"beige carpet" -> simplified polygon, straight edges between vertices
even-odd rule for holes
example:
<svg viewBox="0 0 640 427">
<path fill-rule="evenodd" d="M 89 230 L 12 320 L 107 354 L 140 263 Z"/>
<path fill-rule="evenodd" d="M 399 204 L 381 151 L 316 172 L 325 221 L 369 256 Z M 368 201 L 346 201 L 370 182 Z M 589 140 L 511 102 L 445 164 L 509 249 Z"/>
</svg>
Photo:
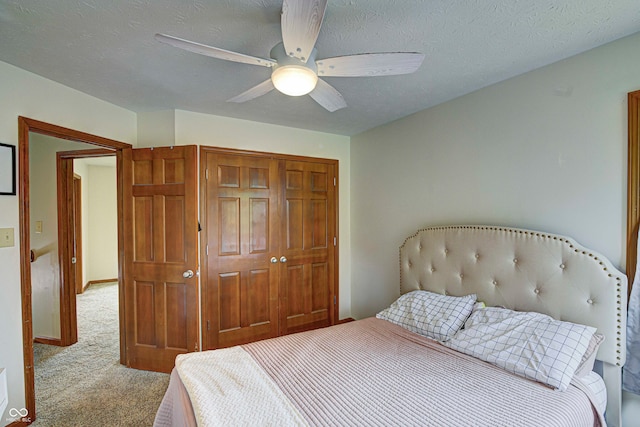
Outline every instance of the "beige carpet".
<svg viewBox="0 0 640 427">
<path fill-rule="evenodd" d="M 168 384 L 169 375 L 130 369 L 119 364 L 118 290 L 116 283 L 92 285 L 77 298 L 79 342 L 67 348 L 34 343 L 36 404 L 37 419 L 33 426 L 150 426 Z"/>
</svg>

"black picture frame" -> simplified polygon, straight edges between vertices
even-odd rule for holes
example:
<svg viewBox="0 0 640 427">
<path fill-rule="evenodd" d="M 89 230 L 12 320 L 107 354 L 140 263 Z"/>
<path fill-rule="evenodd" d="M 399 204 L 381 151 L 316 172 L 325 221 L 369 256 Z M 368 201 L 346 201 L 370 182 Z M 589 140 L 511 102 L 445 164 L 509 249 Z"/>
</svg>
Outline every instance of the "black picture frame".
<svg viewBox="0 0 640 427">
<path fill-rule="evenodd" d="M 16 195 L 16 146 L 0 143 L 0 195 Z"/>
</svg>

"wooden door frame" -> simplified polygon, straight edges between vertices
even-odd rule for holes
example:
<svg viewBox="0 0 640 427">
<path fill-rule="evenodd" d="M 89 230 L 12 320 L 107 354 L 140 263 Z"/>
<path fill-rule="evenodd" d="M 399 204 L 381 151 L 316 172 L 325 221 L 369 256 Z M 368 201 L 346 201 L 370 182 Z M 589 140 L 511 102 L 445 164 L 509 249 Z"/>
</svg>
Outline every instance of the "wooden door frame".
<svg viewBox="0 0 640 427">
<path fill-rule="evenodd" d="M 74 172 L 73 175 L 72 185 L 73 191 L 73 201 L 72 205 L 73 209 L 73 213 L 72 217 L 73 223 L 73 251 L 76 259 L 74 279 L 75 283 L 75 291 L 76 295 L 84 292 L 85 286 L 83 282 L 83 277 L 84 269 L 83 264 L 84 260 L 82 252 L 83 250 L 82 215 L 82 177 Z"/>
<path fill-rule="evenodd" d="M 118 239 L 119 281 L 120 295 L 125 295 L 122 291 L 122 285 L 125 236 L 123 230 L 122 218 L 123 196 L 123 185 L 122 181 L 123 171 L 122 159 L 124 150 L 133 148 L 130 144 L 125 143 L 36 120 L 18 116 L 19 182 L 19 225 L 22 310 L 23 360 L 24 368 L 25 406 L 28 411 L 28 416 L 33 422 L 36 418 L 34 364 L 33 349 L 32 301 L 30 231 L 29 156 L 29 133 L 32 132 L 62 139 L 94 145 L 108 149 L 115 153 L 117 164 L 117 181 L 118 227 Z M 120 342 L 124 343 L 124 316 L 123 301 L 120 297 Z M 121 343 L 120 354 L 120 362 L 124 363 L 126 359 L 126 348 Z"/>
<path fill-rule="evenodd" d="M 339 161 L 335 159 L 322 158 L 265 152 L 208 146 L 201 145 L 199 148 L 200 170 L 199 184 L 200 190 L 199 194 L 200 202 L 200 218 L 202 222 L 206 215 L 206 164 L 203 160 L 207 152 L 221 154 L 252 156 L 263 158 L 275 158 L 284 160 L 301 161 L 308 161 L 310 160 L 330 163 L 334 165 L 336 183 L 335 188 L 335 230 L 336 244 L 334 248 L 334 282 L 334 287 L 332 291 L 335 298 L 334 308 L 330 314 L 332 325 L 339 323 L 339 308 L 340 304 L 339 285 L 339 185 Z M 208 259 L 205 249 L 208 243 L 207 238 L 208 229 L 200 233 L 200 268 L 201 272 L 200 277 L 201 301 L 206 297 L 206 292 L 205 288 L 207 283 Z M 205 349 L 209 343 L 206 332 L 204 329 L 205 325 L 201 322 L 202 349 Z M 205 319 L 205 304 L 202 304 L 202 314 L 201 319 Z"/>
<path fill-rule="evenodd" d="M 635 274 L 637 257 L 638 231 L 640 223 L 640 90 L 628 93 L 628 155 L 627 222 L 626 273 L 629 281 L 628 292 L 630 294 Z"/>
</svg>

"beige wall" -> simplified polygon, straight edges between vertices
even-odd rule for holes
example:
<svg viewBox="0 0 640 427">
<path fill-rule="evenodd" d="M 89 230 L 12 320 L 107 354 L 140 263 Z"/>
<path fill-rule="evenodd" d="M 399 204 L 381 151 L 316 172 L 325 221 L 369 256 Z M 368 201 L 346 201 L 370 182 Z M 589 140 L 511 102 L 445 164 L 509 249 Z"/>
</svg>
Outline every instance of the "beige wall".
<svg viewBox="0 0 640 427">
<path fill-rule="evenodd" d="M 105 166 L 89 165 L 88 215 L 87 219 L 89 234 L 87 242 L 88 250 L 86 262 L 87 270 L 87 281 L 104 280 L 118 277 L 117 206 L 117 195 L 115 158 L 111 158 L 114 166 Z"/>
<path fill-rule="evenodd" d="M 398 248 L 409 234 L 421 227 L 446 224 L 493 224 L 515 226 L 565 234 L 608 257 L 616 265 L 623 266 L 626 228 L 626 198 L 627 92 L 640 89 L 640 33 L 492 86 L 356 136 L 351 139 L 352 206 L 351 219 L 352 241 L 352 312 L 359 318 L 374 314 L 398 296 Z"/>
<path fill-rule="evenodd" d="M 117 202 L 116 161 L 115 157 L 105 157 L 97 159 L 74 159 L 74 172 L 82 176 L 82 196 L 83 284 L 93 281 L 118 278 L 117 217 Z"/>
<path fill-rule="evenodd" d="M 0 62 L 0 111 L 0 142 L 18 145 L 18 116 L 23 116 L 110 138 L 124 142 L 135 143 L 137 132 L 136 114 L 113 105 L 7 64 Z M 0 367 L 6 367 L 9 397 L 8 408 L 24 408 L 24 378 L 22 347 L 22 319 L 21 308 L 18 200 L 18 196 L 0 196 L 0 227 L 14 228 L 17 246 L 10 248 L 0 248 L 0 325 Z M 0 413 L 0 419 L 4 421 L 6 417 Z"/>
</svg>

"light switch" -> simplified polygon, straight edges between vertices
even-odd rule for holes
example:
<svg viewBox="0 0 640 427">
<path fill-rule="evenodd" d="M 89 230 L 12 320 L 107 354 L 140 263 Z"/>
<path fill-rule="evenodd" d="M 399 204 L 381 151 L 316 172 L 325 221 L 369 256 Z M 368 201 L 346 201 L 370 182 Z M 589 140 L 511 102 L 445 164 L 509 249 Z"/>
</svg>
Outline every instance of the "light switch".
<svg viewBox="0 0 640 427">
<path fill-rule="evenodd" d="M 42 233 L 43 229 L 43 221 L 40 220 L 35 222 L 35 233 Z"/>
<path fill-rule="evenodd" d="M 0 228 L 0 247 L 13 247 L 14 245 L 14 229 L 12 228 Z"/>
</svg>

